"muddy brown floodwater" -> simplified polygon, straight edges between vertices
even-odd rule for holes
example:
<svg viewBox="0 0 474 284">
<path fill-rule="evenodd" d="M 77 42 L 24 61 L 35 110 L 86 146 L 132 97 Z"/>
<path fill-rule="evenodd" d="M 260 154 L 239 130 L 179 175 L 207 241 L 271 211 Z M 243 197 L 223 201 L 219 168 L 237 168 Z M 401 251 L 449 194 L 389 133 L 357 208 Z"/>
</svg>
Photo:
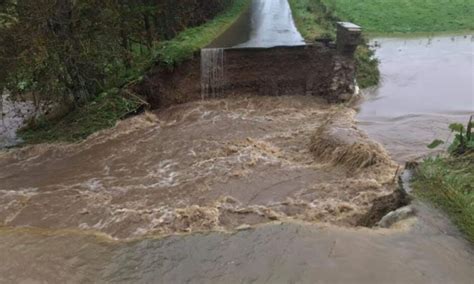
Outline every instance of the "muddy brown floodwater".
<svg viewBox="0 0 474 284">
<path fill-rule="evenodd" d="M 379 59 L 382 76 L 382 85 L 375 89 L 364 91 L 366 99 L 360 107 L 358 117 L 360 127 L 369 133 L 370 137 L 382 143 L 397 161 L 401 163 L 437 152 L 430 150 L 425 146 L 435 139 L 447 140 L 450 136 L 450 132 L 447 126 L 454 122 L 462 122 L 466 124 L 470 115 L 474 113 L 474 35 L 442 36 L 431 38 L 382 38 L 373 40 L 372 44 L 379 46 L 376 50 L 376 55 Z"/>
<path fill-rule="evenodd" d="M 357 127 L 355 110 L 346 106 L 329 105 L 313 97 L 238 97 L 189 103 L 138 116 L 119 123 L 115 128 L 100 132 L 80 144 L 40 145 L 1 151 L 0 159 L 0 283 L 347 283 L 471 283 L 474 278 L 474 254 L 472 248 L 444 216 L 426 205 L 416 202 L 417 216 L 398 223 L 390 229 L 374 229 L 354 227 L 378 198 L 394 191 L 397 165 L 385 150 Z M 390 150 L 398 149 L 382 139 L 387 128 L 371 128 L 378 120 L 366 120 L 362 125 Z M 421 146 L 390 153 L 395 156 L 417 154 Z M 400 139 L 414 137 L 411 133 L 399 132 Z"/>
<path fill-rule="evenodd" d="M 375 199 L 393 191 L 397 167 L 390 160 L 384 150 L 354 128 L 355 111 L 348 108 L 328 105 L 312 97 L 266 97 L 246 98 L 242 97 L 189 103 L 133 118 L 122 122 L 114 129 L 104 131 L 79 144 L 69 145 L 40 145 L 2 153 L 0 161 L 1 196 L 0 221 L 8 227 L 71 228 L 97 231 L 119 239 L 183 232 L 233 229 L 243 225 L 251 225 L 288 218 L 353 226 L 369 209 Z"/>
</svg>

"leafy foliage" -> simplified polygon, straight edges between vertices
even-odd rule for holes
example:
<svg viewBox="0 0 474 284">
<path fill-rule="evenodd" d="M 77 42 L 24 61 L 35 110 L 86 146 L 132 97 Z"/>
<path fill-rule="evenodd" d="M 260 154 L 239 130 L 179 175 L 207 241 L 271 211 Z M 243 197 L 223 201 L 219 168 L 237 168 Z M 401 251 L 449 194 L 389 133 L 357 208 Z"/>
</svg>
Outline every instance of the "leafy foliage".
<svg viewBox="0 0 474 284">
<path fill-rule="evenodd" d="M 434 149 L 439 146 L 445 143 L 444 142 L 444 141 L 437 139 L 435 140 L 427 146 L 430 149 Z"/>
<path fill-rule="evenodd" d="M 42 99 L 68 102 L 72 100 L 76 105 L 83 103 L 109 88 L 116 87 L 142 71 L 150 60 L 145 60 L 153 57 L 156 49 L 185 29 L 205 23 L 232 4 L 234 0 L 211 0 L 207 1 L 193 0 L 147 0 L 133 1 L 129 0 L 113 1 L 91 0 L 2 0 L 0 5 L 0 89 L 6 87 L 14 93 L 27 92 L 37 92 Z"/>
<path fill-rule="evenodd" d="M 470 240 L 474 243 L 474 141 L 472 133 L 473 121 L 473 116 L 471 116 L 466 128 L 461 123 L 453 123 L 449 127 L 456 136 L 448 149 L 452 156 L 446 157 L 427 158 L 416 171 L 415 175 L 414 186 L 416 194 L 422 197 L 430 200 L 445 210 L 453 219 Z M 434 148 L 445 143 L 443 141 L 436 139 L 427 147 Z"/>
<path fill-rule="evenodd" d="M 56 39 L 57 32 L 46 26 L 33 31 L 33 24 L 20 22 L 16 19 L 8 24 L 0 25 L 0 43 L 13 44 L 0 49 L 0 63 L 7 68 L 0 68 L 0 88 L 6 86 L 14 92 L 35 92 L 44 100 L 59 102 L 70 106 L 69 112 L 63 117 L 47 120 L 43 118 L 33 122 L 19 133 L 26 143 L 37 143 L 55 141 L 74 141 L 82 139 L 98 130 L 113 126 L 117 120 L 140 108 L 144 103 L 133 96 L 127 95 L 119 89 L 126 89 L 128 85 L 141 79 L 146 71 L 156 64 L 169 68 L 190 57 L 201 48 L 209 43 L 232 23 L 248 4 L 250 0 L 214 0 L 206 1 L 194 0 L 166 1 L 150 0 L 135 1 L 61 0 L 40 0 L 41 4 L 49 7 L 37 15 L 46 21 L 56 14 L 59 8 L 53 5 L 61 2 L 70 5 L 72 14 L 63 17 L 69 37 L 64 37 L 64 43 Z M 7 8 L 9 2 L 4 0 L 0 5 L 1 11 L 7 11 L 11 15 L 15 15 L 18 7 Z M 24 42 L 30 44 L 35 39 L 41 44 L 33 48 L 27 46 L 15 50 L 15 45 Z M 33 13 L 35 5 L 27 0 L 17 1 L 25 5 L 24 10 Z M 16 32 L 23 29 L 27 31 L 22 37 L 14 38 Z M 76 44 L 74 51 L 66 45 L 68 41 L 71 45 Z M 2 27 L 6 34 L 1 33 Z"/>
<path fill-rule="evenodd" d="M 473 116 L 471 116 L 468 122 L 466 127 L 460 123 L 454 123 L 449 125 L 449 128 L 455 135 L 454 139 L 448 149 L 451 154 L 457 155 L 461 155 L 467 152 L 474 152 L 474 136 L 472 132 L 474 122 L 473 121 Z M 428 148 L 433 149 L 444 143 L 443 141 L 436 139 L 432 143 L 428 145 Z"/>
</svg>

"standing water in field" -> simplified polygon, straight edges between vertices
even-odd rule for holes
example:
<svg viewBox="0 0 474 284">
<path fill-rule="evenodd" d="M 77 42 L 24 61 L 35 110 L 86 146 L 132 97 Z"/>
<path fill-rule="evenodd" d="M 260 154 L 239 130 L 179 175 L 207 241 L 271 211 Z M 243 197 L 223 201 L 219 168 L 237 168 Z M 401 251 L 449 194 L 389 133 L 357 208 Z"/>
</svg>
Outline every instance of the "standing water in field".
<svg viewBox="0 0 474 284">
<path fill-rule="evenodd" d="M 219 97 L 222 91 L 222 87 L 225 79 L 224 74 L 224 48 L 206 48 L 201 50 L 201 85 L 202 99 L 211 98 L 215 98 Z"/>
<path fill-rule="evenodd" d="M 434 151 L 428 149 L 426 145 L 435 139 L 447 140 L 450 136 L 449 124 L 455 122 L 461 122 L 465 124 L 474 112 L 474 36 L 442 36 L 431 38 L 388 38 L 376 39 L 372 43 L 377 46 L 376 56 L 380 61 L 380 67 L 382 78 L 380 86 L 374 89 L 365 91 L 366 101 L 362 104 L 358 117 L 361 127 L 368 132 L 371 137 L 382 143 L 395 159 L 400 163 L 425 156 Z"/>
</svg>

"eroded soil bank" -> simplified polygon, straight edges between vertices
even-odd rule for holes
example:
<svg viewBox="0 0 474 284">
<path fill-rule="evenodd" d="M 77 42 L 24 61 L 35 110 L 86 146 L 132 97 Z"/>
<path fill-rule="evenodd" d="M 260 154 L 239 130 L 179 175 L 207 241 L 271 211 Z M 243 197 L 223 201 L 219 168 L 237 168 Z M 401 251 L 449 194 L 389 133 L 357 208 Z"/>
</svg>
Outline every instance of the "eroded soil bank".
<svg viewBox="0 0 474 284">
<path fill-rule="evenodd" d="M 234 229 L 240 226 L 290 219 L 350 226 L 357 224 L 369 210 L 375 198 L 392 193 L 396 187 L 397 167 L 379 145 L 369 140 L 365 134 L 354 127 L 355 111 L 346 107 L 331 105 L 310 96 L 279 97 L 233 98 L 189 103 L 146 114 L 121 122 L 116 128 L 101 132 L 79 144 L 61 145 L 40 145 L 2 152 L 0 158 L 0 220 L 4 227 L 31 227 L 47 229 L 76 229 L 97 231 L 119 239 L 184 232 Z"/>
</svg>

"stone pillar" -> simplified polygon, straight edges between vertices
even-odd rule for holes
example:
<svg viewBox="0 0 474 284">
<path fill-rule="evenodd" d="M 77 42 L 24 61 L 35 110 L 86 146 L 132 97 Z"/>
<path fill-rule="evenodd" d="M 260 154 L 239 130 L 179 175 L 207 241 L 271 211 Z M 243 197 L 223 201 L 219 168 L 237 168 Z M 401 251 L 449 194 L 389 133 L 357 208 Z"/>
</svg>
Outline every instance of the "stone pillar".
<svg viewBox="0 0 474 284">
<path fill-rule="evenodd" d="M 357 46 L 361 43 L 362 39 L 361 31 L 361 27 L 349 22 L 337 22 L 337 38 L 336 43 L 338 52 L 343 55 L 349 56 L 353 56 Z"/>
</svg>

